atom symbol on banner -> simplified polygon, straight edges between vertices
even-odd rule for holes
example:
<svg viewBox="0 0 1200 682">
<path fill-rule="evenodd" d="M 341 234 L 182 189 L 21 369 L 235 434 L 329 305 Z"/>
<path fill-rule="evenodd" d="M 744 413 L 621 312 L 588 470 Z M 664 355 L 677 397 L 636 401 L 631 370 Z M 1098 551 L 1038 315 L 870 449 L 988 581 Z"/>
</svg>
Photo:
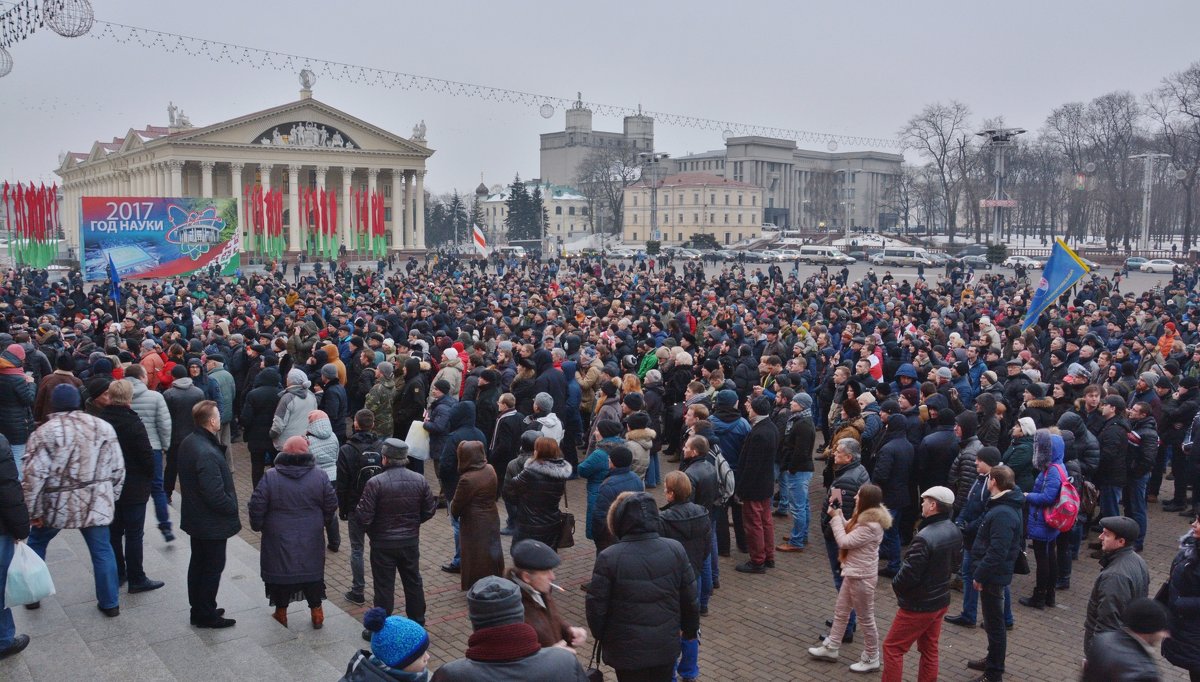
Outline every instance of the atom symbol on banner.
<svg viewBox="0 0 1200 682">
<path fill-rule="evenodd" d="M 167 243 L 178 245 L 182 254 L 195 261 L 208 252 L 213 245 L 220 243 L 220 236 L 226 222 L 218 217 L 216 209 L 211 207 L 198 211 L 188 211 L 176 205 L 171 205 L 168 209 L 168 219 L 172 227 L 163 238 Z"/>
</svg>

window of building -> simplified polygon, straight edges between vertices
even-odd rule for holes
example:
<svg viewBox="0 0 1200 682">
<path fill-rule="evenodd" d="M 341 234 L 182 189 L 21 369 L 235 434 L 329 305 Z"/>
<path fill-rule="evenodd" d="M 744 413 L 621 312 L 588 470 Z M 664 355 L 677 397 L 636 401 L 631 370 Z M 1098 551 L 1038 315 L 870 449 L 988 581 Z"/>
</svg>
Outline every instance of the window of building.
<svg viewBox="0 0 1200 682">
<path fill-rule="evenodd" d="M 680 233 L 677 233 L 677 241 L 683 242 L 683 235 L 680 231 Z"/>
<path fill-rule="evenodd" d="M 752 198 L 752 206 L 757 206 L 757 197 L 758 196 L 754 195 L 750 198 Z"/>
<path fill-rule="evenodd" d="M 710 193 L 710 197 L 709 202 L 711 204 L 716 204 L 715 197 L 715 193 Z"/>
<path fill-rule="evenodd" d="M 699 215 L 699 214 L 694 213 L 693 216 L 693 223 L 696 224 L 700 222 Z"/>
<path fill-rule="evenodd" d="M 724 243 L 727 245 L 731 243 L 731 233 L 729 232 L 725 232 L 724 235 Z"/>
<path fill-rule="evenodd" d="M 774 198 L 772 197 L 773 198 L 768 198 L 768 208 L 774 208 Z"/>
<path fill-rule="evenodd" d="M 666 193 L 663 195 L 664 205 L 670 206 L 669 200 L 670 198 L 670 193 Z"/>
<path fill-rule="evenodd" d="M 632 239 L 633 241 L 637 241 L 638 239 L 638 234 L 636 231 L 632 233 Z"/>
<path fill-rule="evenodd" d="M 737 205 L 739 206 L 743 205 L 743 197 L 740 193 L 737 197 Z"/>
<path fill-rule="evenodd" d="M 662 222 L 669 224 L 669 218 L 670 214 L 668 213 L 663 213 L 662 216 Z"/>
<path fill-rule="evenodd" d="M 700 195 L 698 192 L 694 192 L 693 195 L 693 203 L 695 204 L 699 204 L 700 202 Z"/>
<path fill-rule="evenodd" d="M 753 224 L 757 224 L 757 214 L 753 213 L 751 215 L 751 219 L 750 223 Z"/>
<path fill-rule="evenodd" d="M 678 217 L 678 222 L 683 224 L 684 220 L 684 214 L 679 212 Z"/>
<path fill-rule="evenodd" d="M 562 207 L 560 206 L 556 206 L 555 209 L 555 214 L 557 215 L 561 215 L 562 213 Z"/>
<path fill-rule="evenodd" d="M 384 214 L 385 212 L 384 220 L 389 222 L 392 221 L 392 207 L 385 207 Z"/>
<path fill-rule="evenodd" d="M 715 214 L 711 212 L 708 216 L 708 221 L 710 224 L 715 223 Z"/>
<path fill-rule="evenodd" d="M 633 206 L 636 207 L 638 206 L 638 195 L 634 194 L 632 197 L 633 202 Z"/>
<path fill-rule="evenodd" d="M 635 212 L 632 216 L 632 222 L 636 224 L 638 221 L 638 216 Z"/>
<path fill-rule="evenodd" d="M 391 198 L 391 187 L 392 187 L 390 183 L 385 183 L 383 186 L 383 193 L 386 198 Z"/>
<path fill-rule="evenodd" d="M 726 206 L 730 205 L 730 198 L 729 194 L 725 194 L 724 197 L 724 205 Z"/>
<path fill-rule="evenodd" d="M 724 224 L 729 224 L 729 215 L 730 214 L 726 213 L 724 215 Z"/>
<path fill-rule="evenodd" d="M 568 214 L 571 215 L 575 215 L 576 213 L 576 207 L 572 206 L 568 208 Z"/>
<path fill-rule="evenodd" d="M 737 223 L 742 224 L 743 222 L 743 214 L 739 213 L 737 217 L 738 219 Z"/>
<path fill-rule="evenodd" d="M 683 204 L 684 202 L 684 195 L 681 191 L 678 196 L 678 204 Z"/>
<path fill-rule="evenodd" d="M 588 207 L 585 206 L 581 208 L 581 213 L 584 217 L 589 215 L 589 211 Z"/>
<path fill-rule="evenodd" d="M 743 238 L 743 233 L 739 232 L 738 235 L 738 239 L 740 242 Z"/>
</svg>

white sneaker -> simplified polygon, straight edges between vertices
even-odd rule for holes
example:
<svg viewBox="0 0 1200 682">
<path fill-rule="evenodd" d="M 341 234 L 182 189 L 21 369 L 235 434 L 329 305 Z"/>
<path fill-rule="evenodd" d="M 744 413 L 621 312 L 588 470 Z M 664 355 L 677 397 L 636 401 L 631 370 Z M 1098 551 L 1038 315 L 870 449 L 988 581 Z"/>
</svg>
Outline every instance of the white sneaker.
<svg viewBox="0 0 1200 682">
<path fill-rule="evenodd" d="M 861 673 L 871 672 L 880 670 L 881 664 L 880 657 L 869 658 L 864 654 L 859 661 L 848 666 L 852 672 Z"/>
<path fill-rule="evenodd" d="M 839 648 L 830 646 L 827 639 L 821 646 L 808 648 L 809 655 L 814 658 L 832 661 L 837 661 L 839 658 Z"/>
</svg>

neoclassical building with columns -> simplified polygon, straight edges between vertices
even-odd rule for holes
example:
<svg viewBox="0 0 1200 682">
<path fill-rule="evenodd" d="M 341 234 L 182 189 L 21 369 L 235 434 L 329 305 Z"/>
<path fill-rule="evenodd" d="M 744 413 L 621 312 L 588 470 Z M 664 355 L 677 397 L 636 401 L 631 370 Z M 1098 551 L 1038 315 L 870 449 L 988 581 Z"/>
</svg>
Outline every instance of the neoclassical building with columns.
<svg viewBox="0 0 1200 682">
<path fill-rule="evenodd" d="M 338 196 L 338 233 L 343 244 L 352 249 L 351 191 L 380 191 L 385 197 L 384 221 L 390 250 L 425 250 L 424 183 L 427 159 L 435 152 L 426 145 L 424 121 L 413 127 L 411 139 L 399 136 L 316 100 L 306 87 L 297 101 L 207 126 L 196 127 L 172 104 L 168 109 L 169 125 L 133 129 L 109 142 L 96 141 L 88 153 L 65 153 L 56 172 L 62 179 L 61 221 L 68 244 L 79 250 L 82 196 L 242 198 L 245 185 L 281 190 L 284 195 L 284 227 L 290 253 L 304 249 L 306 236 L 301 234 L 295 217 L 300 211 L 298 188 L 321 188 Z M 238 202 L 243 248 L 250 243 L 243 200 Z"/>
</svg>

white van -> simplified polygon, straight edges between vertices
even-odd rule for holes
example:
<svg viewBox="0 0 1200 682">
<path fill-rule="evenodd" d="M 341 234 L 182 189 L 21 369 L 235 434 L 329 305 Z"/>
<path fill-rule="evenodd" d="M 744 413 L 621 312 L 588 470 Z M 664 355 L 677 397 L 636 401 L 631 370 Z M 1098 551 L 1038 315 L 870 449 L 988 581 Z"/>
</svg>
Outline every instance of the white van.
<svg viewBox="0 0 1200 682">
<path fill-rule="evenodd" d="M 849 264 L 856 262 L 855 258 L 848 256 L 835 247 L 814 245 L 806 245 L 799 248 L 799 257 L 802 262 L 816 264 L 842 265 Z"/>
<path fill-rule="evenodd" d="M 499 255 L 505 258 L 525 259 L 527 254 L 525 248 L 520 246 L 504 246 L 496 248 Z"/>
<path fill-rule="evenodd" d="M 909 267 L 916 267 L 917 265 L 932 266 L 934 262 L 932 257 L 924 248 L 916 247 L 887 247 L 881 252 L 873 256 L 871 260 L 874 264 Z"/>
</svg>

